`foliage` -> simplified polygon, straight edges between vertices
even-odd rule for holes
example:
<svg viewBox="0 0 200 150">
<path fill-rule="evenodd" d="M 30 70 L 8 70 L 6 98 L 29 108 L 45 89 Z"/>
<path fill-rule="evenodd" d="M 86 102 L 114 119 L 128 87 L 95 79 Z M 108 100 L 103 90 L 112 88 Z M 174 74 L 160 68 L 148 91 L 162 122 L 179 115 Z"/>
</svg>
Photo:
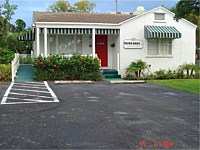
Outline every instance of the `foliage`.
<svg viewBox="0 0 200 150">
<path fill-rule="evenodd" d="M 72 7 L 70 4 L 67 0 L 58 0 L 57 2 L 51 5 L 47 8 L 47 11 L 54 12 L 84 12 L 91 13 L 96 5 L 95 3 L 90 2 L 87 0 L 82 0 L 78 2 L 76 2 Z"/>
<path fill-rule="evenodd" d="M 6 48 L 2 49 L 1 47 L 0 49 L 0 64 L 7 64 L 12 62 L 10 61 L 12 61 L 14 57 L 14 53 L 10 50 Z"/>
<path fill-rule="evenodd" d="M 62 56 L 56 55 L 52 55 L 46 58 L 40 56 L 34 59 L 35 79 L 38 80 L 101 80 L 102 78 L 99 72 L 100 64 L 99 60 L 96 58 L 91 57 L 93 56 L 87 56 L 73 55 L 72 57 L 68 58 Z"/>
<path fill-rule="evenodd" d="M 145 69 L 150 68 L 150 65 L 147 65 L 147 63 L 141 60 L 141 59 L 139 60 L 133 61 L 128 67 L 126 70 L 126 73 L 129 74 L 135 73 L 136 78 L 140 78 L 141 76 L 141 75 Z"/>
<path fill-rule="evenodd" d="M 198 66 L 195 64 L 191 63 L 189 64 L 185 63 L 179 67 L 179 70 L 186 71 L 187 78 L 189 78 L 193 77 L 196 72 L 197 74 L 196 70 L 198 70 Z"/>
<path fill-rule="evenodd" d="M 146 72 L 148 73 L 142 73 L 142 76 L 138 76 L 138 73 L 132 74 L 129 72 L 133 72 L 138 71 L 138 67 L 135 62 L 132 62 L 130 66 L 127 69 L 127 70 L 126 74 L 125 79 L 130 80 L 136 80 L 141 79 L 145 80 L 162 79 L 162 80 L 167 79 L 183 79 L 190 78 L 199 79 L 200 75 L 200 70 L 197 65 L 190 63 L 191 64 L 184 63 L 184 64 L 179 66 L 177 70 L 168 70 L 158 69 L 160 70 L 153 72 L 155 73 Z"/>
<path fill-rule="evenodd" d="M 9 2 L 9 0 L 5 0 L 5 2 L 2 6 L 1 13 L 0 14 L 2 14 L 9 22 L 12 18 L 12 17 L 15 13 L 13 12 L 17 9 L 17 5 L 13 5 L 15 4 L 11 5 Z"/>
<path fill-rule="evenodd" d="M 197 25 L 196 36 L 196 43 L 198 48 L 199 46 L 199 39 L 200 25 L 199 8 L 199 0 L 180 0 L 175 7 L 171 8 L 171 11 L 175 13 L 175 17 L 174 17 L 176 21 L 177 21 L 182 18 L 186 19 L 188 20 L 196 25 Z"/>
<path fill-rule="evenodd" d="M 11 81 L 11 64 L 0 64 L 0 81 Z"/>
<path fill-rule="evenodd" d="M 56 12 L 69 12 L 70 7 L 71 7 L 69 2 L 65 0 L 58 0 L 55 4 L 51 5 L 47 8 L 47 11 Z"/>
<path fill-rule="evenodd" d="M 19 19 L 17 19 L 15 23 L 16 23 L 15 31 L 17 32 L 21 32 L 25 31 L 26 24 L 23 20 Z"/>
<path fill-rule="evenodd" d="M 199 91 L 200 91 L 199 86 L 200 80 L 198 79 L 172 79 L 168 80 L 150 80 L 146 82 L 153 83 L 163 85 L 174 88 L 182 90 L 189 91 L 195 94 L 200 94 Z"/>
<path fill-rule="evenodd" d="M 33 62 L 33 58 L 32 60 L 31 56 L 28 55 L 24 57 L 22 56 L 21 55 L 19 59 L 20 63 L 21 64 L 32 64 Z"/>
<path fill-rule="evenodd" d="M 74 4 L 75 10 L 78 12 L 86 12 L 90 13 L 94 10 L 92 9 L 97 5 L 94 3 L 92 3 L 87 0 L 82 0 Z"/>
</svg>

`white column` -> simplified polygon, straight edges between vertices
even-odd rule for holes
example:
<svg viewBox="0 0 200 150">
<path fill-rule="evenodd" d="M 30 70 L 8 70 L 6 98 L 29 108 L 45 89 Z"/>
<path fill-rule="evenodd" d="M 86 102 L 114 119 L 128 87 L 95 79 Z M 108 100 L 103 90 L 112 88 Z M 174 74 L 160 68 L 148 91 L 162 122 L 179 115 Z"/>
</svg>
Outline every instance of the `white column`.
<svg viewBox="0 0 200 150">
<path fill-rule="evenodd" d="M 47 28 L 44 28 L 44 57 L 47 57 Z"/>
<path fill-rule="evenodd" d="M 95 56 L 95 28 L 93 28 L 92 31 L 92 54 L 94 58 Z"/>
<path fill-rule="evenodd" d="M 58 35 L 56 35 L 56 54 L 58 54 Z"/>
<path fill-rule="evenodd" d="M 39 34 L 40 30 L 37 26 L 36 31 L 36 57 L 39 56 L 40 52 L 40 36 L 39 38 L 40 34 L 40 32 Z"/>
</svg>

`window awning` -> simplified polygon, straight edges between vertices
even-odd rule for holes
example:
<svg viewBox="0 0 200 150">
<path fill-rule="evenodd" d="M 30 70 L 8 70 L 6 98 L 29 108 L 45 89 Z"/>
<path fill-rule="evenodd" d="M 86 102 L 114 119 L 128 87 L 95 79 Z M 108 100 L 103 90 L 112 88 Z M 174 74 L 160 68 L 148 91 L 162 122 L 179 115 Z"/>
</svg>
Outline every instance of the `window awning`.
<svg viewBox="0 0 200 150">
<path fill-rule="evenodd" d="M 19 41 L 35 41 L 35 30 L 33 29 L 27 32 L 23 35 L 22 35 L 19 37 L 18 38 Z"/>
<path fill-rule="evenodd" d="M 181 38 L 181 34 L 175 27 L 167 26 L 157 26 L 148 25 L 144 26 L 144 34 L 145 38 L 170 38 L 174 39 L 177 38 Z"/>
</svg>

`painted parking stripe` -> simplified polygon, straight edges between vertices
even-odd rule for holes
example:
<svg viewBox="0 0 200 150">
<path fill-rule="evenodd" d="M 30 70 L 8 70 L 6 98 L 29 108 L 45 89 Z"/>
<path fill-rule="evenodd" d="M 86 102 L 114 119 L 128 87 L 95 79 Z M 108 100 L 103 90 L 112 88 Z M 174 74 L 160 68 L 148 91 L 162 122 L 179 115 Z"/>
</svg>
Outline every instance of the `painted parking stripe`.
<svg viewBox="0 0 200 150">
<path fill-rule="evenodd" d="M 54 101 L 59 102 L 58 98 L 57 97 L 53 91 L 49 86 L 47 82 L 45 80 L 44 83 L 49 91 L 50 91 L 51 94 L 54 99 Z"/>
<path fill-rule="evenodd" d="M 32 96 L 44 98 L 51 98 L 52 100 L 52 97 L 45 96 L 41 96 L 37 95 L 29 94 L 17 93 L 11 92 L 8 94 L 19 95 L 28 96 Z"/>
<path fill-rule="evenodd" d="M 36 90 L 32 90 L 20 89 L 12 88 L 12 90 L 25 91 L 33 92 L 46 93 L 51 93 L 49 92 Z"/>
<path fill-rule="evenodd" d="M 5 93 L 3 98 L 1 102 L 1 104 L 5 104 L 10 91 L 14 83 L 15 82 L 11 82 L 10 86 L 8 88 Z"/>
<path fill-rule="evenodd" d="M 36 88 L 43 89 L 48 89 L 46 88 L 41 87 L 37 87 L 31 86 L 33 87 L 29 86 L 23 86 L 15 85 L 14 83 L 15 88 L 16 87 L 28 88 L 32 88 L 36 89 L 34 88 L 38 89 Z"/>
<path fill-rule="evenodd" d="M 37 102 L 50 102 L 48 101 L 44 100 L 40 99 L 42 100 L 38 99 L 40 100 L 28 99 L 22 99 L 18 98 L 8 97 L 8 99 L 11 99 L 24 101 Z"/>
<path fill-rule="evenodd" d="M 31 84 L 21 83 L 14 83 L 14 85 L 18 85 L 31 86 L 41 87 L 45 87 L 44 83 L 43 85 L 39 84 L 38 85 L 34 84 L 35 85 Z"/>
<path fill-rule="evenodd" d="M 39 83 L 39 86 L 43 86 L 41 87 L 36 87 L 36 89 L 34 85 L 38 86 L 37 83 L 38 82 L 31 83 L 33 82 L 25 83 L 21 83 L 23 84 L 12 82 L 6 91 L 3 98 L 1 102 L 1 104 L 15 104 L 32 103 L 46 103 L 55 102 L 59 102 L 58 98 L 57 97 L 46 81 L 42 82 L 44 83 Z M 33 89 L 28 89 L 31 88 Z M 25 92 L 27 93 L 22 93 Z M 35 88 L 35 91 L 34 89 Z M 44 91 L 45 90 L 47 91 Z"/>
</svg>

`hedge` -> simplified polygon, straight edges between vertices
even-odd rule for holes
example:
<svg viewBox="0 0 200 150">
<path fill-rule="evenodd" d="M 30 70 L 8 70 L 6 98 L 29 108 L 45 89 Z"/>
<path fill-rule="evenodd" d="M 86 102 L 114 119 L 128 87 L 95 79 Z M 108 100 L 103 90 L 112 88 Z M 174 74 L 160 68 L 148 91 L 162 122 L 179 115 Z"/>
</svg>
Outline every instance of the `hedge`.
<svg viewBox="0 0 200 150">
<path fill-rule="evenodd" d="M 12 79 L 11 74 L 12 74 L 11 71 L 11 64 L 0 64 L 0 81 L 11 81 L 11 77 Z"/>
<path fill-rule="evenodd" d="M 95 81 L 103 79 L 99 71 L 100 66 L 100 62 L 98 58 L 95 58 L 91 56 L 87 56 L 73 55 L 72 57 L 68 58 L 65 57 L 61 55 L 51 55 L 46 58 L 40 56 L 34 59 L 34 73 L 35 79 L 40 81 L 43 80 L 93 80 Z"/>
</svg>

